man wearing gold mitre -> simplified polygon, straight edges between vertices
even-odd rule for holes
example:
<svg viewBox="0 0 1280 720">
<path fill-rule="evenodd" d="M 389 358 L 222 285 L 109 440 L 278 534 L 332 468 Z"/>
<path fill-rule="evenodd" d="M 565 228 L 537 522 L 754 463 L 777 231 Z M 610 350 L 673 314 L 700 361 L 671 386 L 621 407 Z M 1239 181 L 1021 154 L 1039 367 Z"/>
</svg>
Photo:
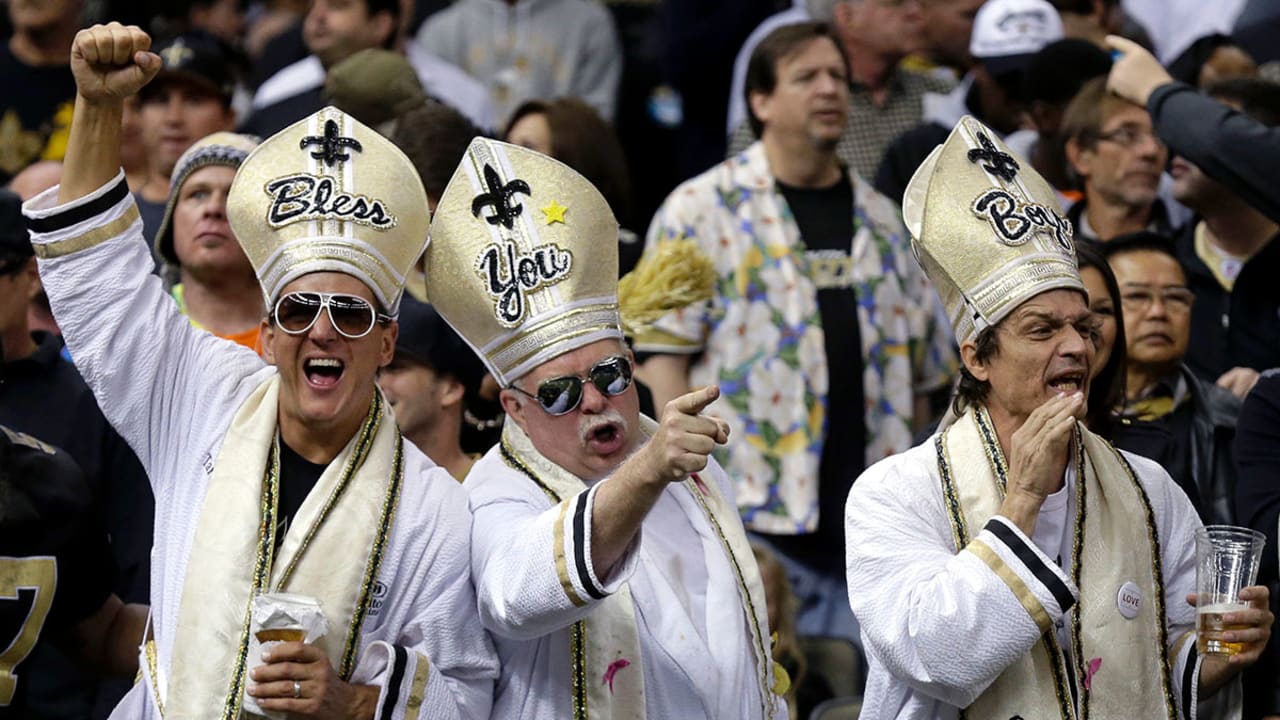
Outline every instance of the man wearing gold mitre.
<svg viewBox="0 0 1280 720">
<path fill-rule="evenodd" d="M 426 243 L 426 198 L 410 162 L 384 138 L 334 108 L 326 108 L 265 141 L 244 160 L 229 191 L 228 218 L 259 278 L 268 314 L 260 330 L 264 356 L 190 326 L 153 275 L 138 213 L 119 168 L 118 141 L 122 100 L 153 76 L 160 64 L 141 30 L 113 23 L 79 32 L 70 58 L 79 89 L 62 185 L 30 200 L 24 208 L 51 303 L 79 367 L 109 419 L 141 457 L 156 495 L 151 631 L 141 651 L 141 677 L 112 717 L 237 718 L 251 698 L 260 709 L 301 717 L 488 718 L 497 657 L 479 622 L 469 563 L 470 520 L 464 490 L 400 435 L 374 377 L 393 356 L 403 279 Z M 279 592 L 311 596 L 327 618 L 327 633 L 312 643 L 288 642 L 250 656 L 254 597 Z"/>
<path fill-rule="evenodd" d="M 531 150 L 486 139 L 474 140 L 437 206 L 425 259 L 429 301 L 481 357 L 500 386 L 506 418 L 501 441 L 473 466 L 464 483 L 473 513 L 472 561 L 482 622 L 494 636 L 503 669 L 494 700 L 495 718 L 785 718 L 783 673 L 774 674 L 763 586 L 723 469 L 708 455 L 728 438 L 728 425 L 698 413 L 719 395 L 715 386 L 698 389 L 666 404 L 657 423 L 639 413 L 631 353 L 626 346 L 620 318 L 616 221 L 602 195 L 572 168 Z M 688 265 L 672 255 L 665 268 L 680 273 Z M 674 294 L 655 280 L 649 295 Z M 709 291 L 711 263 L 702 257 Z"/>
<path fill-rule="evenodd" d="M 1197 655 L 1194 606 L 1196 510 L 1166 472 L 1150 460 L 1116 450 L 1082 425 L 1097 331 L 1077 268 L 1070 224 L 1058 212 L 1053 189 L 1024 161 L 1012 156 L 996 134 L 967 116 L 916 172 L 904 198 L 904 214 L 916 255 L 943 299 L 964 365 L 954 405 L 958 418 L 921 445 L 871 466 L 854 485 L 846 507 L 846 552 L 851 606 L 861 625 L 870 666 L 863 719 L 1160 718 L 1228 717 L 1239 696 L 1232 678 L 1259 655 L 1271 630 L 1266 588 L 1252 586 L 1241 595 L 1250 607 L 1228 615 L 1244 651 L 1234 659 Z"/>
</svg>

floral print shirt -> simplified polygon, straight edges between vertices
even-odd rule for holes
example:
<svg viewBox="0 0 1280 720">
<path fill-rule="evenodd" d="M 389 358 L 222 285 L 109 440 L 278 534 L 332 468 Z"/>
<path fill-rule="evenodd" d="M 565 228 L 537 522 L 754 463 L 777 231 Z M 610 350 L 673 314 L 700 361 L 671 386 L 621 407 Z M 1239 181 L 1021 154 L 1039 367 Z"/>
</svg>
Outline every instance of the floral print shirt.
<svg viewBox="0 0 1280 720">
<path fill-rule="evenodd" d="M 676 188 L 656 214 L 645 242 L 650 248 L 663 239 L 693 238 L 714 263 L 718 277 L 713 299 L 668 314 L 634 341 L 638 352 L 695 354 L 689 377 L 692 386 L 719 383 L 722 394 L 708 411 L 731 421 L 731 440 L 716 456 L 734 480 L 737 502 L 747 527 L 764 533 L 789 534 L 812 532 L 818 525 L 818 471 L 825 435 L 828 371 L 815 281 L 832 271 L 807 258 L 799 229 L 770 172 L 762 143 L 757 142 L 741 153 Z M 946 385 L 957 367 L 949 326 L 942 322 L 939 300 L 914 257 L 897 206 L 854 175 L 853 238 L 848 268 L 857 297 L 862 350 L 867 465 L 911 447 L 914 394 Z"/>
</svg>

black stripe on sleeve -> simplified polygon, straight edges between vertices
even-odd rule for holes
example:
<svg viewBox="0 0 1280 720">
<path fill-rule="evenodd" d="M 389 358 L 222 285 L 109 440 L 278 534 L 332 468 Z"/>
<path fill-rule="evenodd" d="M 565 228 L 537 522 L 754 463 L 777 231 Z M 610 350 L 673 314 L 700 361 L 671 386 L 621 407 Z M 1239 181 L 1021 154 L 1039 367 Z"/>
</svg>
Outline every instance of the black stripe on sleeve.
<svg viewBox="0 0 1280 720">
<path fill-rule="evenodd" d="M 380 720 L 391 720 L 394 715 L 394 710 L 398 703 L 401 685 L 406 672 L 408 656 L 406 651 L 402 646 L 393 646 L 395 655 L 392 674 L 388 683 L 386 697 L 380 715 Z"/>
<path fill-rule="evenodd" d="M 595 585 L 591 578 L 588 570 L 585 546 L 585 528 L 587 499 L 590 491 L 584 491 L 576 497 L 573 524 L 574 558 L 581 585 L 591 597 L 598 600 L 607 597 L 605 593 Z"/>
<path fill-rule="evenodd" d="M 122 177 L 117 184 L 101 196 L 87 203 L 48 217 L 38 218 L 26 217 L 26 223 L 29 230 L 36 233 L 48 233 L 58 231 L 94 217 L 112 208 L 128 195 L 128 185 Z"/>
<path fill-rule="evenodd" d="M 1181 692 L 1183 715 L 1187 720 L 1191 720 L 1195 715 L 1196 708 L 1192 706 L 1194 694 L 1193 694 L 1196 667 L 1198 662 L 1198 648 L 1196 638 L 1192 637 L 1182 680 Z"/>
<path fill-rule="evenodd" d="M 1075 600 L 1068 587 L 1017 534 L 1001 521 L 993 518 L 984 526 L 1007 546 L 1015 555 L 1053 595 L 1064 613 L 1074 605 Z"/>
</svg>

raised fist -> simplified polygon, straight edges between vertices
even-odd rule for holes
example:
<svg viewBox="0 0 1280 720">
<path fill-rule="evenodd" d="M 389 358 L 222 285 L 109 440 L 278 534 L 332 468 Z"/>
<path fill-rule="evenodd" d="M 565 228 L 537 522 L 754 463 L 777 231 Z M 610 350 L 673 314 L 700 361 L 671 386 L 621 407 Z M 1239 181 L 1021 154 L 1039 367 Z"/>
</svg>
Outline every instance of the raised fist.
<svg viewBox="0 0 1280 720">
<path fill-rule="evenodd" d="M 151 38 L 137 26 L 123 26 L 115 21 L 105 25 L 97 25 L 79 32 L 73 41 L 70 62 L 79 95 L 89 101 L 119 101 L 135 93 L 156 75 L 161 66 L 161 59 L 149 50 Z"/>
<path fill-rule="evenodd" d="M 727 442 L 729 431 L 727 422 L 698 414 L 719 396 L 719 387 L 711 385 L 678 397 L 666 404 L 662 412 L 659 427 L 644 448 L 652 471 L 659 478 L 667 482 L 680 482 L 688 475 L 703 469 L 716 445 Z"/>
</svg>

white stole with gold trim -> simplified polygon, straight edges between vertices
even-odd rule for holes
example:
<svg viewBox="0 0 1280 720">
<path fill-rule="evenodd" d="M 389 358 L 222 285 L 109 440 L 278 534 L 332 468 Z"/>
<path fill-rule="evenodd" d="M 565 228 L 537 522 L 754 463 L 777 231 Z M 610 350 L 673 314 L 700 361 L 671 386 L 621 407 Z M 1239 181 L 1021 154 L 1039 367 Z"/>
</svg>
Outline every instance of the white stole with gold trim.
<svg viewBox="0 0 1280 720">
<path fill-rule="evenodd" d="M 961 712 L 972 719 L 1025 717 L 1070 719 L 1131 717 L 1176 719 L 1164 600 L 1163 572 L 1153 511 L 1142 485 L 1118 451 L 1078 423 L 1073 448 L 1076 512 L 1070 573 L 1081 597 L 1068 613 L 1073 648 L 1067 653 L 1059 644 L 1054 627 L 1037 620 L 1044 634 L 1029 653 L 1004 671 L 975 702 Z M 939 466 L 958 551 L 966 547 L 997 511 L 1004 498 L 1007 468 L 993 425 L 984 407 L 968 411 L 937 437 Z M 1127 581 L 1136 584 L 1145 600 L 1135 618 L 1125 619 L 1116 607 L 1119 590 Z M 1025 606 L 1040 606 L 1034 598 L 1019 598 Z"/>
<path fill-rule="evenodd" d="M 234 416 L 215 463 L 188 559 L 172 654 L 163 683 L 151 678 L 166 718 L 239 718 L 246 678 L 250 600 L 256 592 L 287 591 L 318 597 L 329 623 L 329 633 L 316 643 L 344 679 L 354 670 L 362 625 L 389 534 L 402 481 L 402 439 L 380 395 L 375 395 L 369 414 L 358 433 L 324 471 L 300 507 L 277 554 L 273 550 L 278 489 L 278 452 L 275 448 L 280 376 L 273 375 L 251 394 Z"/>
<path fill-rule="evenodd" d="M 636 658 L 632 662 L 639 663 L 641 656 L 633 600 L 625 583 L 618 591 L 600 601 L 591 614 L 570 628 L 570 657 L 573 664 L 574 710 L 573 720 L 602 720 L 606 718 L 645 718 L 643 673 L 618 673 L 611 693 L 604 684 L 590 681 L 599 677 L 617 657 Z M 718 537 L 738 583 L 739 597 L 752 636 L 750 644 L 759 670 L 755 691 L 760 699 L 763 717 L 771 719 L 778 704 L 773 692 L 772 661 L 763 586 L 755 560 L 737 512 L 720 494 L 714 482 L 698 482 L 691 478 L 680 484 L 695 500 Z M 584 482 L 538 453 L 525 433 L 509 419 L 504 426 L 502 448 L 518 463 L 517 467 L 541 487 L 554 502 L 563 502 L 588 489 Z M 641 430 L 649 437 L 658 425 L 649 418 L 641 417 Z"/>
</svg>

